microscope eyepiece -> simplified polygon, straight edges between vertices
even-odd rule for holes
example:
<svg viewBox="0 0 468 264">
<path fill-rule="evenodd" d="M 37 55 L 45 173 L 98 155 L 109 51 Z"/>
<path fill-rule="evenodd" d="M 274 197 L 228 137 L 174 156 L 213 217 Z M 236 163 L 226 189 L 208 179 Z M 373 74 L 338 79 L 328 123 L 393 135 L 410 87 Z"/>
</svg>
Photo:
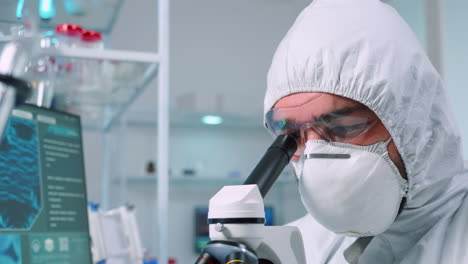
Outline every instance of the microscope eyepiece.
<svg viewBox="0 0 468 264">
<path fill-rule="evenodd" d="M 287 165 L 296 151 L 297 149 L 297 135 L 279 135 L 267 150 L 263 157 L 244 183 L 244 185 L 253 184 L 257 184 L 263 198 L 264 197 L 283 170 Z"/>
</svg>

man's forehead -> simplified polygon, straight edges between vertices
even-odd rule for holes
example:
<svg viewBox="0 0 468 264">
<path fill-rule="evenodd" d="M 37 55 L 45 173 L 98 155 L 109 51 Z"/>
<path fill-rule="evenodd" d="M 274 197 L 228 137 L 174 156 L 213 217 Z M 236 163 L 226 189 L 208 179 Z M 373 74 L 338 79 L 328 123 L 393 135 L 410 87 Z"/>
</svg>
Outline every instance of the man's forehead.
<svg viewBox="0 0 468 264">
<path fill-rule="evenodd" d="M 304 92 L 302 93 L 297 93 L 286 96 L 277 101 L 273 108 L 282 107 L 296 107 L 304 104 L 317 99 L 323 95 L 325 95 L 325 93 L 312 92 Z"/>
</svg>

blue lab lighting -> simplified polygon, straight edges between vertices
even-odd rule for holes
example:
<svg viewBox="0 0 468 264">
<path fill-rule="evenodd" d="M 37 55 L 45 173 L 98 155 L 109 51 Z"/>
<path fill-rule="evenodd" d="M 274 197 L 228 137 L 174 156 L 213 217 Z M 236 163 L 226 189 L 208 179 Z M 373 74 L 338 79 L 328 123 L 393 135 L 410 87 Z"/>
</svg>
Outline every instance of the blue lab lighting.
<svg viewBox="0 0 468 264">
<path fill-rule="evenodd" d="M 16 11 L 16 16 L 18 19 L 22 18 L 23 14 L 22 15 L 23 11 L 25 0 L 18 0 Z"/>
<path fill-rule="evenodd" d="M 50 30 L 45 32 L 42 34 L 45 36 L 53 36 L 55 32 L 52 30 Z"/>
<path fill-rule="evenodd" d="M 211 125 L 218 125 L 222 123 L 223 121 L 222 117 L 214 115 L 205 115 L 207 116 L 203 116 L 202 121 L 204 124 Z"/>
<path fill-rule="evenodd" d="M 39 11 L 39 15 L 41 19 L 51 19 L 55 16 L 56 12 L 55 5 L 53 0 L 40 0 Z"/>
</svg>

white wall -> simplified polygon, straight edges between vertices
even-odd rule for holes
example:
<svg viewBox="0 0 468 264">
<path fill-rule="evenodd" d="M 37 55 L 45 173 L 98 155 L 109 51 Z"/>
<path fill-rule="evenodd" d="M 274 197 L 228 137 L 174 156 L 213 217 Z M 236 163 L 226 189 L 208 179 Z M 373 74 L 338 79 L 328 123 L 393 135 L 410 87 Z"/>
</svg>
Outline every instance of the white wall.
<svg viewBox="0 0 468 264">
<path fill-rule="evenodd" d="M 171 97 L 173 102 L 179 96 L 195 92 L 204 94 L 209 93 L 222 93 L 224 98 L 223 111 L 251 116 L 261 119 L 264 92 L 266 87 L 266 74 L 274 52 L 279 42 L 287 31 L 302 8 L 308 4 L 311 0 L 261 0 L 251 1 L 247 0 L 229 1 L 205 0 L 194 1 L 182 0 L 171 0 L 171 21 L 170 25 L 171 43 Z M 112 35 L 112 43 L 115 48 L 148 51 L 157 51 L 156 33 L 157 26 L 155 14 L 156 8 L 152 0 L 132 0 L 125 3 Z M 133 109 L 155 109 L 156 100 L 155 83 L 133 104 Z M 239 107 L 240 102 L 247 107 Z"/>
<path fill-rule="evenodd" d="M 452 0 L 450 1 L 444 1 L 444 6 L 445 28 L 445 47 L 444 51 L 445 59 L 445 76 L 449 98 L 453 104 L 454 111 L 461 129 L 465 159 L 468 157 L 468 106 L 467 102 L 468 98 L 468 80 L 467 76 L 468 66 L 468 33 L 467 29 L 468 19 L 467 15 L 468 7 L 468 2 L 459 0 Z"/>
<path fill-rule="evenodd" d="M 84 160 L 85 165 L 86 169 L 86 176 L 87 192 L 88 200 L 93 201 L 100 201 L 100 194 L 101 182 L 100 182 L 103 158 L 103 136 L 101 133 L 86 131 L 84 131 L 83 136 Z"/>
</svg>

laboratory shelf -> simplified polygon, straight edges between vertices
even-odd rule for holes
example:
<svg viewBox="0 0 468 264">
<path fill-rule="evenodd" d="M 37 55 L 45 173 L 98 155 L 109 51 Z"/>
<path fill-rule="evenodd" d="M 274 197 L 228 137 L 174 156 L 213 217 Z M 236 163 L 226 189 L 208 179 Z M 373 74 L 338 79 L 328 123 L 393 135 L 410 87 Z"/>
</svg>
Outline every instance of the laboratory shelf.
<svg viewBox="0 0 468 264">
<path fill-rule="evenodd" d="M 199 186 L 212 187 L 220 187 L 228 185 L 242 185 L 246 178 L 225 178 L 217 177 L 219 178 L 211 177 L 185 177 L 181 176 L 179 177 L 170 177 L 169 180 L 170 186 L 176 187 L 177 186 L 194 186 L 201 187 Z M 153 176 L 130 176 L 125 179 L 125 183 L 129 185 L 153 185 L 158 183 L 157 177 Z M 275 183 L 274 185 L 280 185 L 295 184 L 296 182 L 291 175 L 282 175 Z M 120 184 L 120 179 L 114 179 L 112 183 Z"/>
<path fill-rule="evenodd" d="M 265 135 L 267 133 L 262 123 L 261 119 L 256 116 L 246 116 L 224 113 L 221 115 L 223 120 L 221 124 L 213 126 L 214 125 L 208 125 L 202 122 L 202 118 L 208 114 L 207 112 L 199 112 L 181 109 L 174 107 L 171 110 L 171 118 L 169 122 L 172 128 L 185 128 L 189 129 L 198 128 L 207 128 L 205 127 L 218 128 L 243 129 L 255 129 L 265 131 Z M 129 111 L 124 114 L 127 127 L 148 128 L 157 127 L 157 122 L 154 117 L 158 112 L 149 110 L 145 111 Z"/>
<path fill-rule="evenodd" d="M 98 49 L 78 48 L 68 48 L 64 47 L 60 48 L 55 48 L 51 47 L 49 48 L 42 48 L 42 53 L 50 55 L 61 56 L 79 58 L 88 59 L 111 60 L 131 62 L 140 63 L 155 63 L 159 62 L 160 57 L 158 53 L 142 52 L 133 51 L 115 50 Z"/>
<path fill-rule="evenodd" d="M 81 116 L 83 127 L 90 130 L 107 131 L 128 106 L 156 76 L 160 59 L 158 53 L 136 52 L 130 51 L 77 48 L 42 48 L 39 56 L 48 56 L 55 66 L 56 71 L 54 85 L 54 105 L 56 109 L 76 114 Z"/>
</svg>

